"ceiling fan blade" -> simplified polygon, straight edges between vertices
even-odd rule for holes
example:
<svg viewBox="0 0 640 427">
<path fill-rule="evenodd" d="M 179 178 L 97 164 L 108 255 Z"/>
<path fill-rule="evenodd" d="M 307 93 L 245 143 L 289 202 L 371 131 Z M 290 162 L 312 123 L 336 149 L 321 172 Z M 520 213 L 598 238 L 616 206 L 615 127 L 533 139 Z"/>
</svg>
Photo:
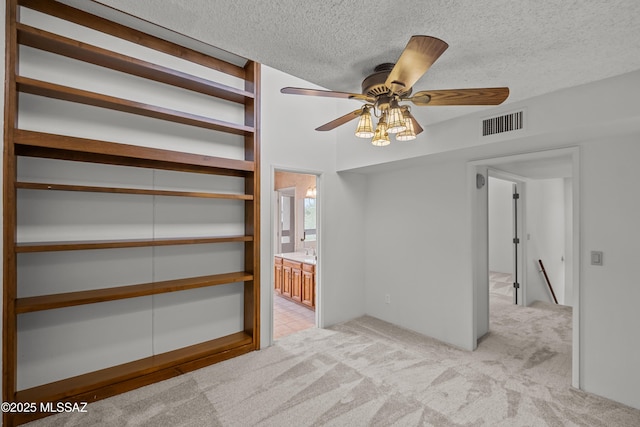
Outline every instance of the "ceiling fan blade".
<svg viewBox="0 0 640 427">
<path fill-rule="evenodd" d="M 427 105 L 432 106 L 454 106 L 477 105 L 498 105 L 505 101 L 509 94 L 509 87 L 496 87 L 494 88 L 451 89 L 447 90 L 430 90 L 418 92 L 408 99 L 416 105 L 421 106 Z"/>
<path fill-rule="evenodd" d="M 304 95 L 311 96 L 328 97 L 337 98 L 352 99 L 356 99 L 368 102 L 375 102 L 375 98 L 366 95 L 360 94 L 341 92 L 324 90 L 310 89 L 290 87 L 285 87 L 281 89 L 281 93 L 288 94 Z"/>
<path fill-rule="evenodd" d="M 400 93 L 409 90 L 431 66 L 448 47 L 447 43 L 435 37 L 415 35 L 417 36 L 412 36 L 388 77 L 385 84 L 394 93 Z"/>
<path fill-rule="evenodd" d="M 429 91 L 420 91 L 413 95 L 413 96 L 401 98 L 401 101 L 410 101 L 416 105 L 419 106 L 424 106 L 430 103 L 431 98 L 428 94 Z"/>
<path fill-rule="evenodd" d="M 317 131 L 327 131 L 332 130 L 346 123 L 359 117 L 362 113 L 363 109 L 358 109 L 325 124 L 315 129 Z"/>
</svg>

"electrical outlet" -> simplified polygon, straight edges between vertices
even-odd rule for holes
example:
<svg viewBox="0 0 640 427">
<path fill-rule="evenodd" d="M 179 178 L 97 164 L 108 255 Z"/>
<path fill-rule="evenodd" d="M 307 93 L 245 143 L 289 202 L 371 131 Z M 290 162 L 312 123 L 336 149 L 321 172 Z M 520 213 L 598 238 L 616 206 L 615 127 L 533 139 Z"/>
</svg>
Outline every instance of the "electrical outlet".
<svg viewBox="0 0 640 427">
<path fill-rule="evenodd" d="M 603 264 L 603 252 L 601 251 L 591 251 L 591 265 L 600 266 L 604 265 Z"/>
<path fill-rule="evenodd" d="M 385 302 L 386 304 L 390 304 L 391 301 L 390 296 L 389 294 L 385 294 Z"/>
</svg>

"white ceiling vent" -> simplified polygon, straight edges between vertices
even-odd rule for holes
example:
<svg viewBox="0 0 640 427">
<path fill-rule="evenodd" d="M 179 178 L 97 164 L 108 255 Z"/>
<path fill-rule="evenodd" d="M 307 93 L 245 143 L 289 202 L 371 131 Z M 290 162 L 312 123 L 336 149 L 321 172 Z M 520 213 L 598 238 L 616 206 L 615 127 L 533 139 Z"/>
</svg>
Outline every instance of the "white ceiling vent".
<svg viewBox="0 0 640 427">
<path fill-rule="evenodd" d="M 508 132 L 524 129 L 524 109 L 519 111 L 482 120 L 482 136 L 488 136 Z"/>
</svg>

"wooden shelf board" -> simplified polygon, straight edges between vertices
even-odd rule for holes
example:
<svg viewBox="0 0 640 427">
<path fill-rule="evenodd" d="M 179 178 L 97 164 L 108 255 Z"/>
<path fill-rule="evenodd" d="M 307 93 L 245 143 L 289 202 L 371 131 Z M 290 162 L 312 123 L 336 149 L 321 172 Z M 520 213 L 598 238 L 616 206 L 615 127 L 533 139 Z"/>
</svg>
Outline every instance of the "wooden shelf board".
<svg viewBox="0 0 640 427">
<path fill-rule="evenodd" d="M 118 24 L 108 20 L 61 3 L 42 0 L 18 0 L 18 4 L 24 7 L 96 30 L 103 33 L 112 35 L 127 41 L 174 56 L 181 59 L 199 64 L 242 79 L 246 79 L 246 73 L 243 67 L 215 58 L 205 53 L 168 41 L 133 28 Z"/>
<path fill-rule="evenodd" d="M 51 33 L 23 24 L 17 23 L 18 43 L 38 49 L 65 56 L 74 59 L 90 63 L 147 79 L 194 91 L 241 104 L 245 102 L 247 98 L 254 98 L 253 93 L 224 85 L 218 83 L 124 55 Z"/>
<path fill-rule="evenodd" d="M 97 303 L 152 295 L 227 284 L 253 280 L 253 276 L 246 272 L 229 273 L 172 280 L 91 290 L 37 296 L 33 297 L 17 298 L 16 303 L 16 313 L 18 314 L 80 305 Z"/>
<path fill-rule="evenodd" d="M 244 332 L 238 332 L 220 338 L 141 359 L 131 362 L 88 373 L 16 392 L 16 401 L 35 402 L 59 401 L 105 387 L 118 388 L 118 383 L 129 381 L 137 377 L 187 364 L 197 363 L 198 360 L 233 350 L 245 346 L 251 347 L 253 341 L 251 335 Z M 179 371 L 170 376 L 179 375 L 183 371 Z M 186 368 L 183 372 L 189 371 Z"/>
<path fill-rule="evenodd" d="M 240 200 L 253 200 L 253 195 L 200 192 L 177 191 L 133 188 L 90 186 L 47 183 L 23 182 L 16 182 L 16 188 L 21 189 L 56 191 L 91 192 L 100 193 L 133 194 L 140 195 L 182 197 L 205 198 L 221 199 Z"/>
<path fill-rule="evenodd" d="M 174 170 L 189 172 L 245 176 L 247 172 L 253 172 L 255 165 L 250 161 L 230 159 L 198 154 L 187 153 L 104 141 L 18 129 L 14 133 L 13 139 L 16 146 L 16 155 L 52 158 L 66 160 L 105 163 L 128 166 Z"/>
<path fill-rule="evenodd" d="M 114 384 L 110 383 L 99 388 L 68 396 L 64 398 L 64 402 L 93 402 L 110 397 L 148 385 L 172 378 L 197 369 L 203 368 L 222 361 L 237 357 L 250 352 L 256 350 L 256 344 L 252 342 L 248 344 L 242 345 L 218 352 L 212 354 L 177 366 L 172 366 L 168 368 L 137 376 L 131 378 Z M 22 424 L 52 415 L 51 413 L 35 412 L 37 413 L 10 413 L 4 414 L 16 424 Z M 38 401 L 42 402 L 53 402 L 52 398 L 45 396 Z"/>
<path fill-rule="evenodd" d="M 218 352 L 212 354 L 177 366 L 172 366 L 168 368 L 137 376 L 131 378 L 114 384 L 110 383 L 99 388 L 64 397 L 64 401 L 73 402 L 93 402 L 110 397 L 148 385 L 172 378 L 197 369 L 203 368 L 222 361 L 237 357 L 250 352 L 256 350 L 256 344 L 252 342 L 248 344 L 242 345 Z M 37 413 L 10 413 L 4 414 L 16 424 L 22 424 L 52 415 L 51 413 L 35 412 Z M 38 401 L 43 402 L 57 401 L 49 397 L 45 396 Z"/>
<path fill-rule="evenodd" d="M 253 236 L 229 236 L 225 237 L 205 237 L 171 238 L 137 239 L 82 241 L 37 242 L 17 243 L 15 249 L 16 253 L 50 252 L 61 251 L 127 248 L 142 247 L 165 246 L 185 245 L 219 243 L 240 242 L 248 242 L 253 241 Z"/>
<path fill-rule="evenodd" d="M 166 108 L 110 96 L 29 78 L 22 76 L 16 76 L 17 89 L 20 92 L 98 107 L 167 121 L 239 135 L 247 136 L 254 132 L 254 127 L 232 123 Z"/>
</svg>

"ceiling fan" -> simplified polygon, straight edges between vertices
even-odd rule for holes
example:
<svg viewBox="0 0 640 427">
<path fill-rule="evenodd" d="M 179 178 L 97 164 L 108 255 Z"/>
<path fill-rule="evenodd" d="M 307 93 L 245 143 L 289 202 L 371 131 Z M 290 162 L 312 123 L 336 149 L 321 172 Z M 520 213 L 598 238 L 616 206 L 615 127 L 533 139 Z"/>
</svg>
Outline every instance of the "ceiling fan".
<svg viewBox="0 0 640 427">
<path fill-rule="evenodd" d="M 359 122 L 355 133 L 357 137 L 372 138 L 372 145 L 383 146 L 390 144 L 389 134 L 396 134 L 396 140 L 405 141 L 415 139 L 423 130 L 410 111 L 410 107 L 399 103 L 408 101 L 417 106 L 499 105 L 509 96 L 508 87 L 435 90 L 420 91 L 412 95 L 413 86 L 448 47 L 447 43 L 437 38 L 423 35 L 413 35 L 396 63 L 383 63 L 374 68 L 374 72 L 362 81 L 362 94 L 322 90 L 287 87 L 281 89 L 281 93 L 327 97 L 353 99 L 365 102 L 364 106 L 317 128 L 318 131 L 328 131 L 357 118 Z M 379 120 L 375 130 L 372 126 L 371 111 Z"/>
</svg>

